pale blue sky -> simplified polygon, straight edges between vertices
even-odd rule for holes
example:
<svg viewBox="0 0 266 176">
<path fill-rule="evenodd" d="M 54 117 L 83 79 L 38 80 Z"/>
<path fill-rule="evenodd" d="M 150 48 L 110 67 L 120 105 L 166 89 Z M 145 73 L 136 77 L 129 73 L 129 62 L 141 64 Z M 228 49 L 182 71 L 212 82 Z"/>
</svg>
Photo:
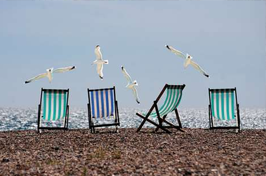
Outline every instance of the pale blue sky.
<svg viewBox="0 0 266 176">
<path fill-rule="evenodd" d="M 221 1 L 215 2 L 207 1 L 203 2 L 189 1 L 119 1 L 115 2 L 99 1 L 0 1 L 0 58 L 1 62 L 0 71 L 1 78 L 0 97 L 0 107 L 38 107 L 41 86 L 47 88 L 70 88 L 70 105 L 77 107 L 86 107 L 87 99 L 87 93 L 86 88 L 99 88 L 116 86 L 118 99 L 120 107 L 149 108 L 165 83 L 174 84 L 186 84 L 181 105 L 186 108 L 207 107 L 208 103 L 208 88 L 216 88 L 237 87 L 239 103 L 241 107 L 266 107 L 266 36 L 265 21 L 266 5 L 265 1 Z M 209 74 L 211 78 L 206 78 L 190 66 L 185 70 L 183 66 L 183 60 L 167 50 L 163 45 L 168 44 L 184 52 L 188 52 Z M 45 79 L 25 85 L 24 81 L 52 67 L 56 68 L 71 65 L 77 66 L 76 70 L 67 73 L 55 75 L 51 84 Z M 103 58 L 109 60 L 110 64 L 104 67 L 104 81 L 100 80 L 92 63 L 95 59 L 94 48 L 98 43 L 101 47 Z M 141 104 L 137 105 L 130 90 L 125 89 L 126 81 L 120 69 L 123 64 L 134 80 L 138 80 L 139 85 L 138 89 Z"/>
</svg>

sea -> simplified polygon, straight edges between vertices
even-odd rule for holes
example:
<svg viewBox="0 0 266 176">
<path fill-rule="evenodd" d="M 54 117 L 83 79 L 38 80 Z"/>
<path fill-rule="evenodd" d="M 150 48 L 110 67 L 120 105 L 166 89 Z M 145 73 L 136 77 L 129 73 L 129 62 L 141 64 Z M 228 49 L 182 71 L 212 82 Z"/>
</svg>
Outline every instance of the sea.
<svg viewBox="0 0 266 176">
<path fill-rule="evenodd" d="M 37 130 L 37 109 L 31 108 L 0 108 L 0 131 L 28 130 Z M 200 109 L 194 108 L 184 109 L 180 108 L 179 113 L 180 119 L 183 127 L 188 128 L 209 128 L 209 120 L 208 109 Z M 266 129 L 266 109 L 250 108 L 240 108 L 241 129 Z M 136 115 L 137 112 L 142 113 L 147 113 L 147 110 L 143 109 L 121 108 L 119 111 L 120 124 L 120 128 L 137 128 L 143 120 Z M 88 120 L 88 114 L 87 109 L 83 108 L 71 108 L 69 118 L 69 129 L 89 129 Z M 113 118 L 106 119 L 96 119 L 94 123 L 108 123 L 113 121 Z M 173 123 L 177 123 L 174 113 L 170 113 L 166 119 Z M 226 121 L 217 121 L 214 123 L 218 125 L 224 123 L 226 124 L 235 123 L 235 121 L 230 122 Z M 149 123 L 145 123 L 144 127 L 149 128 L 154 128 L 154 126 Z M 156 121 L 156 119 L 149 118 L 152 120 Z M 58 122 L 56 125 L 60 124 L 62 122 Z"/>
</svg>

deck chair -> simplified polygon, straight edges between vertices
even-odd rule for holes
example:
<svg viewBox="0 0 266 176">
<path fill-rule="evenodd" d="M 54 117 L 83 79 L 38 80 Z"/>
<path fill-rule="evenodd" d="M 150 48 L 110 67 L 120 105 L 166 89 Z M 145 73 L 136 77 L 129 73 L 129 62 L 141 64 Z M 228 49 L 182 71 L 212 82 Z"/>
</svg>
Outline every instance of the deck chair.
<svg viewBox="0 0 266 176">
<path fill-rule="evenodd" d="M 209 123 L 210 129 L 238 129 L 239 132 L 240 130 L 240 118 L 239 105 L 237 99 L 237 93 L 236 88 L 231 88 L 229 89 L 209 89 L 209 103 L 210 101 L 209 108 Z M 229 122 L 229 121 L 233 122 L 233 125 L 214 125 L 215 120 L 217 123 L 218 121 Z"/>
<path fill-rule="evenodd" d="M 65 90 L 61 89 L 41 89 L 41 92 L 40 103 L 38 107 L 38 129 L 37 127 L 38 132 L 43 129 L 61 129 L 65 130 L 68 129 L 69 108 L 68 104 L 69 94 L 69 89 Z M 53 124 L 55 123 L 59 123 L 55 126 Z M 47 125 L 42 125 L 44 123 Z"/>
<path fill-rule="evenodd" d="M 116 96 L 115 87 L 111 88 L 99 89 L 88 89 L 88 102 L 89 100 L 88 107 L 88 115 L 89 127 L 91 131 L 91 133 L 95 133 L 95 128 L 98 127 L 116 126 L 116 132 L 117 130 L 117 126 L 120 126 L 119 117 L 118 107 L 118 103 L 116 99 Z M 100 124 L 96 124 L 95 122 L 96 120 L 101 121 L 105 120 L 103 119 L 108 120 L 112 122 L 105 122 Z"/>
<path fill-rule="evenodd" d="M 182 92 L 185 86 L 186 85 L 170 85 L 166 84 L 157 98 L 154 102 L 147 114 L 144 114 L 136 113 L 136 115 L 143 119 L 143 120 L 138 129 L 137 128 L 137 132 L 139 132 L 143 126 L 146 121 L 150 122 L 152 124 L 156 127 L 155 131 L 159 131 L 157 130 L 160 129 L 168 133 L 170 133 L 170 131 L 166 128 L 176 128 L 177 130 L 184 131 L 180 129 L 182 128 L 182 125 L 179 116 L 177 108 L 181 100 L 182 96 Z M 178 126 L 174 125 L 166 120 L 167 115 L 174 111 L 175 113 L 178 124 Z M 163 104 L 159 109 L 158 106 L 158 102 L 165 92 L 166 92 L 166 97 Z M 158 124 L 153 121 L 147 118 L 150 118 L 148 117 L 157 118 L 159 123 L 160 124 Z M 169 126 L 163 126 L 163 123 L 167 124 Z M 156 110 L 155 111 L 155 112 L 152 111 Z"/>
</svg>

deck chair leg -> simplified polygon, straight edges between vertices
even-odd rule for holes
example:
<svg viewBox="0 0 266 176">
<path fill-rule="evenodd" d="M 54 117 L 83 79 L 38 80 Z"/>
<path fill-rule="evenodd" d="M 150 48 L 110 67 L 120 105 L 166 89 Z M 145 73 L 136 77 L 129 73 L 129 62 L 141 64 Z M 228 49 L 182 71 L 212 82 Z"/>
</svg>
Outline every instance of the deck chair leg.
<svg viewBox="0 0 266 176">
<path fill-rule="evenodd" d="M 178 123 L 180 128 L 182 128 L 182 126 L 179 114 L 177 109 L 175 109 L 175 112 Z"/>
<path fill-rule="evenodd" d="M 147 118 L 149 117 L 145 117 L 138 113 L 135 114 L 137 115 L 146 121 L 150 122 L 152 124 L 157 127 L 158 127 L 168 133 L 172 133 L 170 131 L 164 128 L 152 121 Z M 138 131 L 137 130 L 137 132 L 138 132 Z"/>
<path fill-rule="evenodd" d="M 163 118 L 164 121 L 167 115 L 164 115 Z M 155 130 L 155 132 L 157 132 L 159 128 L 157 127 Z"/>
<path fill-rule="evenodd" d="M 182 132 L 185 132 L 178 126 L 176 126 L 164 119 L 162 119 L 162 123 L 163 122 L 178 130 Z"/>
</svg>

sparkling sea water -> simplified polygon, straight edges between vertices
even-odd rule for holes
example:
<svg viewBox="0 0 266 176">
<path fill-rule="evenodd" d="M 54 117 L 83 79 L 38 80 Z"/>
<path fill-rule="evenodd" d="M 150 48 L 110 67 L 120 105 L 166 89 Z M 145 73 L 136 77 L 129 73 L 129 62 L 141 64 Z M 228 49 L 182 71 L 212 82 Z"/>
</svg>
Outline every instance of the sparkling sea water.
<svg viewBox="0 0 266 176">
<path fill-rule="evenodd" d="M 37 129 L 37 109 L 7 108 L 0 108 L 0 131 L 23 130 L 33 130 Z M 208 109 L 186 109 L 179 109 L 179 113 L 181 121 L 183 127 L 192 128 L 209 128 L 209 122 Z M 242 108 L 241 110 L 240 108 L 241 126 L 242 129 L 266 129 L 266 109 L 260 109 Z M 148 111 L 142 109 L 123 108 L 119 109 L 120 123 L 120 128 L 137 128 L 141 122 L 143 120 L 137 116 L 136 117 L 136 112 L 145 113 Z M 69 129 L 84 129 L 88 128 L 88 122 L 87 109 L 79 108 L 70 108 L 69 125 Z M 175 122 L 175 114 L 173 113 L 166 118 L 170 121 Z M 155 127 L 148 123 L 145 123 L 144 127 Z"/>
</svg>

